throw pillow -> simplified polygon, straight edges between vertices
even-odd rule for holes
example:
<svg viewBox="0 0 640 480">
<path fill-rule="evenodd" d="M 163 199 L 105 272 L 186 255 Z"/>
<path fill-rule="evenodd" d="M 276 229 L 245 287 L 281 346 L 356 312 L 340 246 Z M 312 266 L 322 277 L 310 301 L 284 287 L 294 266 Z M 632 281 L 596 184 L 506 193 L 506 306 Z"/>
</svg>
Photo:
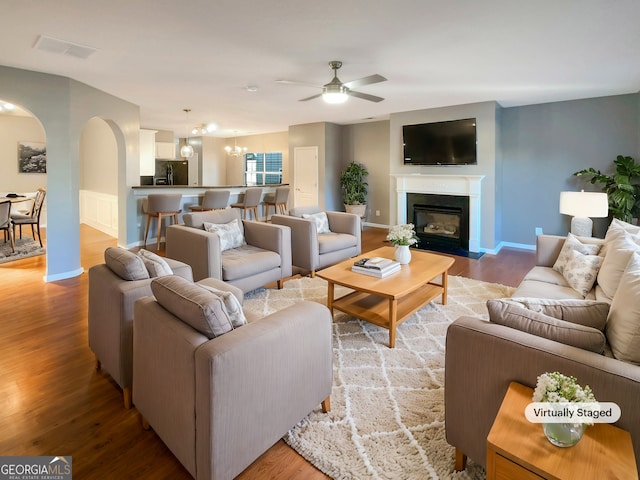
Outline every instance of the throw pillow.
<svg viewBox="0 0 640 480">
<path fill-rule="evenodd" d="M 151 291 L 160 305 L 179 319 L 204 335 L 211 339 L 233 330 L 233 325 L 221 298 L 198 285 L 176 275 L 155 278 L 151 283 Z"/>
<path fill-rule="evenodd" d="M 302 217 L 308 219 L 313 220 L 316 225 L 318 235 L 319 234 L 330 233 L 329 225 L 327 216 L 325 211 L 312 214 L 303 214 Z"/>
<path fill-rule="evenodd" d="M 613 218 L 611 223 L 608 228 L 607 233 L 616 230 L 622 230 L 635 236 L 640 235 L 640 226 L 634 225 L 623 221 L 616 218 Z"/>
<path fill-rule="evenodd" d="M 553 267 L 554 270 L 564 275 L 564 270 L 569 260 L 570 252 L 575 251 L 585 255 L 597 255 L 600 249 L 600 245 L 592 244 L 584 244 L 574 235 L 568 232 L 567 238 L 564 243 L 559 255 Z"/>
<path fill-rule="evenodd" d="M 575 250 L 568 252 L 568 260 L 563 271 L 563 276 L 572 288 L 584 296 L 588 294 L 592 288 L 597 278 L 598 272 L 603 262 L 604 258 L 597 255 L 584 255 Z"/>
<path fill-rule="evenodd" d="M 612 303 L 606 328 L 607 338 L 615 358 L 636 364 L 640 364 L 640 303 L 638 299 L 640 299 L 640 252 L 634 252 L 631 257 L 626 267 Z"/>
<path fill-rule="evenodd" d="M 234 328 L 242 326 L 246 324 L 247 320 L 245 316 L 240 302 L 236 296 L 230 292 L 217 289 L 208 285 L 198 284 L 201 287 L 220 297 L 223 301 L 228 314 Z"/>
<path fill-rule="evenodd" d="M 597 353 L 603 353 L 606 341 L 604 334 L 598 329 L 572 323 L 554 318 L 539 312 L 535 312 L 514 304 L 510 304 L 499 300 L 487 300 L 487 306 L 491 322 L 507 326 L 536 336 Z"/>
<path fill-rule="evenodd" d="M 151 278 L 159 277 L 173 274 L 173 271 L 165 259 L 158 255 L 145 249 L 141 249 L 138 254 L 142 259 L 147 270 Z"/>
<path fill-rule="evenodd" d="M 134 253 L 122 248 L 114 247 L 108 247 L 104 253 L 105 264 L 117 275 L 121 278 L 125 280 L 131 281 L 149 279 L 149 274 L 142 259 Z"/>
<path fill-rule="evenodd" d="M 606 252 L 603 263 L 599 272 L 597 280 L 603 292 L 611 301 L 615 295 L 622 276 L 631 256 L 635 252 L 640 251 L 640 238 L 628 233 L 621 229 L 617 229 L 607 233 L 606 239 Z"/>
<path fill-rule="evenodd" d="M 207 222 L 204 222 L 204 229 L 208 232 L 218 233 L 221 251 L 237 248 L 246 244 L 244 237 L 242 225 L 240 220 L 235 219 L 225 224 L 215 224 Z"/>
<path fill-rule="evenodd" d="M 604 331 L 606 324 L 610 308 L 610 303 L 591 300 L 563 299 L 559 300 L 538 298 L 511 297 L 511 298 L 495 300 L 514 305 L 558 319 Z"/>
</svg>

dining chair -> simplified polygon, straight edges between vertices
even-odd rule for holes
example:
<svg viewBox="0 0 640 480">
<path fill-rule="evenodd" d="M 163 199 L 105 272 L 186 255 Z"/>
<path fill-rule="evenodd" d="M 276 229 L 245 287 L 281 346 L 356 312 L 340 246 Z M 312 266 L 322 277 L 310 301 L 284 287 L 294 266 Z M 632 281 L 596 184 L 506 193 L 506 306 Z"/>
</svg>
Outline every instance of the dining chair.
<svg viewBox="0 0 640 480">
<path fill-rule="evenodd" d="M 253 212 L 254 220 L 258 220 L 257 206 L 259 205 L 261 198 L 263 189 L 260 187 L 252 187 L 245 190 L 244 198 L 242 202 L 238 202 L 231 204 L 231 208 L 238 208 L 243 210 L 242 218 L 246 218 L 244 217 L 247 216 L 247 212 Z M 250 213 L 248 216 L 250 220 Z"/>
<path fill-rule="evenodd" d="M 4 239 L 6 244 L 8 235 L 12 251 L 15 252 L 14 236 L 12 231 L 11 220 L 11 201 L 8 199 L 4 200 L 0 200 L 0 230 L 4 230 Z"/>
<path fill-rule="evenodd" d="M 145 247 L 148 235 L 151 219 L 156 217 L 157 221 L 157 250 L 160 250 L 161 231 L 162 223 L 163 218 L 170 217 L 174 223 L 178 224 L 178 216 L 181 212 L 180 206 L 182 199 L 182 194 L 149 194 L 142 204 L 143 211 L 148 217 L 145 232 L 144 243 Z"/>
<path fill-rule="evenodd" d="M 290 188 L 287 186 L 276 187 L 275 193 L 265 197 L 264 203 L 265 207 L 265 222 L 268 221 L 270 207 L 273 206 L 274 210 L 274 214 L 280 213 L 285 216 L 287 208 L 287 203 L 289 195 Z"/>
<path fill-rule="evenodd" d="M 47 191 L 43 188 L 39 188 L 36 194 L 31 212 L 27 214 L 15 213 L 11 215 L 11 220 L 13 231 L 13 236 L 15 239 L 15 227 L 18 226 L 20 238 L 22 238 L 22 225 L 31 225 L 32 235 L 35 241 L 36 231 L 41 248 L 43 246 L 40 229 L 40 218 L 45 197 Z"/>
<path fill-rule="evenodd" d="M 214 210 L 223 209 L 227 208 L 230 195 L 230 191 L 226 190 L 213 190 L 206 190 L 204 194 L 202 205 L 194 205 L 189 207 L 191 211 L 207 211 Z"/>
</svg>

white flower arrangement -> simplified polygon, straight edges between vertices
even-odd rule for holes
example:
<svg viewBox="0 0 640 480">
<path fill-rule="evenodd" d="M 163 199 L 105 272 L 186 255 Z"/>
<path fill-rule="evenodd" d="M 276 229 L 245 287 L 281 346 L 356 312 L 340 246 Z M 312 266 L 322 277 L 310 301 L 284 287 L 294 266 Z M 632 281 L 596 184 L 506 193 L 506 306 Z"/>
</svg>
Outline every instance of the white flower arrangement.
<svg viewBox="0 0 640 480">
<path fill-rule="evenodd" d="M 410 246 L 418 243 L 419 239 L 416 235 L 413 223 L 407 224 L 402 224 L 391 227 L 388 234 L 386 238 L 389 241 L 394 245 L 399 246 Z"/>
<path fill-rule="evenodd" d="M 577 383 L 577 379 L 572 376 L 567 376 L 558 372 L 547 373 L 538 376 L 536 388 L 533 395 L 533 402 L 549 402 L 553 403 L 570 402 L 597 402 L 591 389 L 587 384 L 583 388 Z"/>
</svg>

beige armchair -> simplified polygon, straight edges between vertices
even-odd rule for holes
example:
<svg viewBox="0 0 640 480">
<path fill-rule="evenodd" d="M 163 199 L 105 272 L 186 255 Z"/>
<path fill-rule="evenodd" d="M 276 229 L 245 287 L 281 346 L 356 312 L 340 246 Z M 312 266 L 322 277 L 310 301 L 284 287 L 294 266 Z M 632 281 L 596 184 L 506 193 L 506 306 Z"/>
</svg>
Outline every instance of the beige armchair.
<svg viewBox="0 0 640 480">
<path fill-rule="evenodd" d="M 318 233 L 318 228 L 314 220 L 310 218 L 303 218 L 303 215 L 312 215 L 322 211 L 318 206 L 312 207 L 299 207 L 291 209 L 288 216 L 284 215 L 272 215 L 271 224 L 286 226 L 291 229 L 292 253 L 292 263 L 297 273 L 309 273 L 313 278 L 316 270 L 329 266 L 361 253 L 361 234 L 360 219 L 357 215 L 340 212 L 327 211 L 328 226 L 330 231 L 326 233 Z"/>
<path fill-rule="evenodd" d="M 88 271 L 89 284 L 88 305 L 88 336 L 89 346 L 96 358 L 96 370 L 105 370 L 123 390 L 124 404 L 125 408 L 131 408 L 133 330 L 133 303 L 140 297 L 151 295 L 150 278 L 142 261 L 135 253 L 119 248 L 110 248 L 105 251 L 105 263 L 93 266 Z M 191 267 L 181 262 L 169 259 L 165 259 L 173 273 L 186 279 L 192 281 Z"/>
<path fill-rule="evenodd" d="M 150 426 L 195 479 L 232 480 L 296 424 L 314 409 L 328 411 L 332 384 L 332 365 L 331 316 L 326 306 L 313 302 L 301 302 L 213 338 L 202 333 L 193 322 L 192 308 L 185 306 L 185 299 L 197 298 L 199 318 L 216 309 L 214 295 L 193 284 L 172 281 L 166 276 L 154 281 L 153 291 L 158 299 L 146 297 L 136 302 L 134 317 L 134 373 L 133 398 L 145 428 Z M 171 284 L 161 296 L 156 289 L 164 280 Z M 228 288 L 228 284 L 218 281 L 219 289 Z M 177 310 L 185 313 L 178 317 L 170 312 Z M 207 279 L 207 285 L 215 286 L 213 279 Z"/>
<path fill-rule="evenodd" d="M 253 290 L 272 282 L 277 282 L 280 289 L 284 280 L 292 275 L 291 254 L 291 235 L 289 227 L 245 220 L 240 220 L 246 245 L 226 250 L 221 249 L 220 237 L 218 233 L 204 231 L 204 223 L 225 224 L 241 218 L 239 209 L 216 210 L 218 211 L 188 213 L 183 215 L 184 225 L 172 225 L 167 228 L 166 241 L 166 256 L 191 265 L 195 281 L 210 277 L 219 279 L 236 286 L 245 292 Z"/>
</svg>

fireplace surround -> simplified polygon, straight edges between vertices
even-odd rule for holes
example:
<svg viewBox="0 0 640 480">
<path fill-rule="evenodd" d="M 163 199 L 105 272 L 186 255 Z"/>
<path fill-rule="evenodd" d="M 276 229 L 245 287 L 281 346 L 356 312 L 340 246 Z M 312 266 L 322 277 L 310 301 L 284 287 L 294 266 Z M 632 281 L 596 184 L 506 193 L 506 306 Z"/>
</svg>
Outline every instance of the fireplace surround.
<svg viewBox="0 0 640 480">
<path fill-rule="evenodd" d="M 481 183 L 484 176 L 480 175 L 435 175 L 413 174 L 403 175 L 395 174 L 396 190 L 397 223 L 414 223 L 414 218 L 408 217 L 409 194 L 422 194 L 445 197 L 445 203 L 449 201 L 454 197 L 460 197 L 448 205 L 433 203 L 432 221 L 427 223 L 427 231 L 420 232 L 424 235 L 428 235 L 431 242 L 436 241 L 442 243 L 445 239 L 447 244 L 456 236 L 468 236 L 467 240 L 457 248 L 463 251 L 469 252 L 470 256 L 479 256 L 480 252 L 481 224 Z M 454 229 L 450 227 L 457 224 L 449 222 L 453 214 L 453 210 L 468 208 L 468 212 L 462 211 L 458 232 L 451 233 Z M 444 217 L 433 217 L 433 215 L 444 215 Z M 441 208 L 441 212 L 436 212 L 437 208 Z M 435 232 L 439 237 L 432 237 Z"/>
</svg>

